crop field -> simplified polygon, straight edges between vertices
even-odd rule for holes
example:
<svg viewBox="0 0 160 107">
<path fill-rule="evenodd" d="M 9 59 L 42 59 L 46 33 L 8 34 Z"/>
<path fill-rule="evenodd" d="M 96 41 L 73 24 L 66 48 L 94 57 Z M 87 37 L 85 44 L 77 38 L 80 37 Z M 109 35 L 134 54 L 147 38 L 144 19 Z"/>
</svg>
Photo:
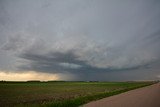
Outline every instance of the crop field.
<svg viewBox="0 0 160 107">
<path fill-rule="evenodd" d="M 153 84 L 155 82 L 0 82 L 0 107 L 14 107 L 12 106 L 21 107 L 25 106 L 34 107 L 40 107 L 38 106 L 45 107 L 76 107 L 83 104 L 93 100 L 95 100 L 109 96 L 117 94 L 137 88 Z"/>
</svg>

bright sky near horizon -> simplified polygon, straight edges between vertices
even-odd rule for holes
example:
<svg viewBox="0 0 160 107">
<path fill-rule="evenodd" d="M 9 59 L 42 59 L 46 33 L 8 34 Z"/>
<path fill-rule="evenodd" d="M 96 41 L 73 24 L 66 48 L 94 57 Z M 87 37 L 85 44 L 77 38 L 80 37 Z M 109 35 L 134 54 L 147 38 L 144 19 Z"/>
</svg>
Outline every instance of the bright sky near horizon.
<svg viewBox="0 0 160 107">
<path fill-rule="evenodd" d="M 0 80 L 43 80 L 85 80 L 114 81 L 139 80 L 155 80 L 160 79 L 160 24 L 160 0 L 12 0 L 0 0 Z"/>
</svg>

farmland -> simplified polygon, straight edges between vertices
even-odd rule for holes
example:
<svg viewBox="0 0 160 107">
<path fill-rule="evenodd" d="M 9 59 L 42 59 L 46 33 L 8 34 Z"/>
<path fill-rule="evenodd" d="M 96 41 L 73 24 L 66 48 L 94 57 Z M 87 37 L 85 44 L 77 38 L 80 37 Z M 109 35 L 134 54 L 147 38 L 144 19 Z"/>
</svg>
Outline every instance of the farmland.
<svg viewBox="0 0 160 107">
<path fill-rule="evenodd" d="M 137 88 L 149 85 L 155 83 L 153 82 L 63 82 L 59 81 L 55 82 L 54 81 L 50 82 L 0 82 L 0 106 L 6 107 L 9 106 L 43 106 L 55 106 L 62 107 L 60 106 L 71 107 L 75 107 L 93 100 L 96 100 L 105 97 L 117 94 Z"/>
</svg>

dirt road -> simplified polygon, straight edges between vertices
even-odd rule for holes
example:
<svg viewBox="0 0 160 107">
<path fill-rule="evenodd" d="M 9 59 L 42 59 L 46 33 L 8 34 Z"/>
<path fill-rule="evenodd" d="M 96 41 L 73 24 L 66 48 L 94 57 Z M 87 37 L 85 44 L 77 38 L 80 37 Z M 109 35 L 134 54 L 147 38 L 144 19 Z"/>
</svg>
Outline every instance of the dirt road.
<svg viewBox="0 0 160 107">
<path fill-rule="evenodd" d="M 159 83 L 149 86 L 138 89 L 132 90 L 128 92 L 127 92 L 117 95 L 106 98 L 96 101 L 91 102 L 87 104 L 83 105 L 83 107 L 160 107 L 160 83 Z"/>
</svg>

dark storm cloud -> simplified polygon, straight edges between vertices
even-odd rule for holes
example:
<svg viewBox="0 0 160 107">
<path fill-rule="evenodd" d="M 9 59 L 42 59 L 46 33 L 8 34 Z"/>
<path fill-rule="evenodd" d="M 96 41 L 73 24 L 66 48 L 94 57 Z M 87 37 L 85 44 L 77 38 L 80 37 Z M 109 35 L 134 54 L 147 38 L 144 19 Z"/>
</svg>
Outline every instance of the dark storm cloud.
<svg viewBox="0 0 160 107">
<path fill-rule="evenodd" d="M 61 1 L 57 0 L 51 1 L 53 0 L 17 0 L 13 1 L 7 0 L 1 0 L 0 4 L 0 70 L 8 70 L 12 72 L 17 71 L 27 71 L 32 70 L 38 72 L 57 73 L 68 74 L 66 73 L 72 74 L 78 79 L 94 79 L 105 80 L 109 79 L 118 80 L 129 79 L 130 76 L 137 79 L 146 76 L 145 79 L 147 78 L 146 71 L 153 70 L 153 75 L 147 77 L 149 78 L 153 78 L 160 73 L 157 72 L 158 66 L 149 66 L 155 64 L 160 60 L 160 48 L 159 50 L 160 42 L 160 2 L 157 0 L 148 1 L 150 0 L 124 0 L 120 1 L 116 0 L 108 1 L 110 0 L 63 0 Z M 128 77 L 122 77 L 127 75 Z"/>
<path fill-rule="evenodd" d="M 63 53 L 57 52 L 53 53 L 51 53 L 44 55 L 40 55 L 28 53 L 22 54 L 18 57 L 20 57 L 29 61 L 30 62 L 26 65 L 31 65 L 28 67 L 25 65 L 20 67 L 20 68 L 25 69 L 38 71 L 54 73 L 57 72 L 71 71 L 73 71 L 77 68 L 81 68 L 82 66 L 86 65 L 84 61 L 81 61 L 77 59 L 79 57 L 75 56 L 72 52 Z"/>
<path fill-rule="evenodd" d="M 141 67 L 145 67 L 148 65 L 139 65 L 134 67 L 128 68 L 127 67 L 125 68 L 120 69 L 114 68 L 101 68 L 94 66 L 89 65 L 86 60 L 82 60 L 73 52 L 75 51 L 69 51 L 64 53 L 58 52 L 51 52 L 44 55 L 41 55 L 29 53 L 24 53 L 20 55 L 19 56 L 19 57 L 25 59 L 23 60 L 28 60 L 26 61 L 28 62 L 23 65 L 19 66 L 19 69 L 26 70 L 45 72 L 54 73 L 63 73 L 68 72 L 76 74 L 83 73 L 85 74 L 90 73 L 110 72 L 116 71 L 120 71 L 137 69 Z"/>
</svg>

